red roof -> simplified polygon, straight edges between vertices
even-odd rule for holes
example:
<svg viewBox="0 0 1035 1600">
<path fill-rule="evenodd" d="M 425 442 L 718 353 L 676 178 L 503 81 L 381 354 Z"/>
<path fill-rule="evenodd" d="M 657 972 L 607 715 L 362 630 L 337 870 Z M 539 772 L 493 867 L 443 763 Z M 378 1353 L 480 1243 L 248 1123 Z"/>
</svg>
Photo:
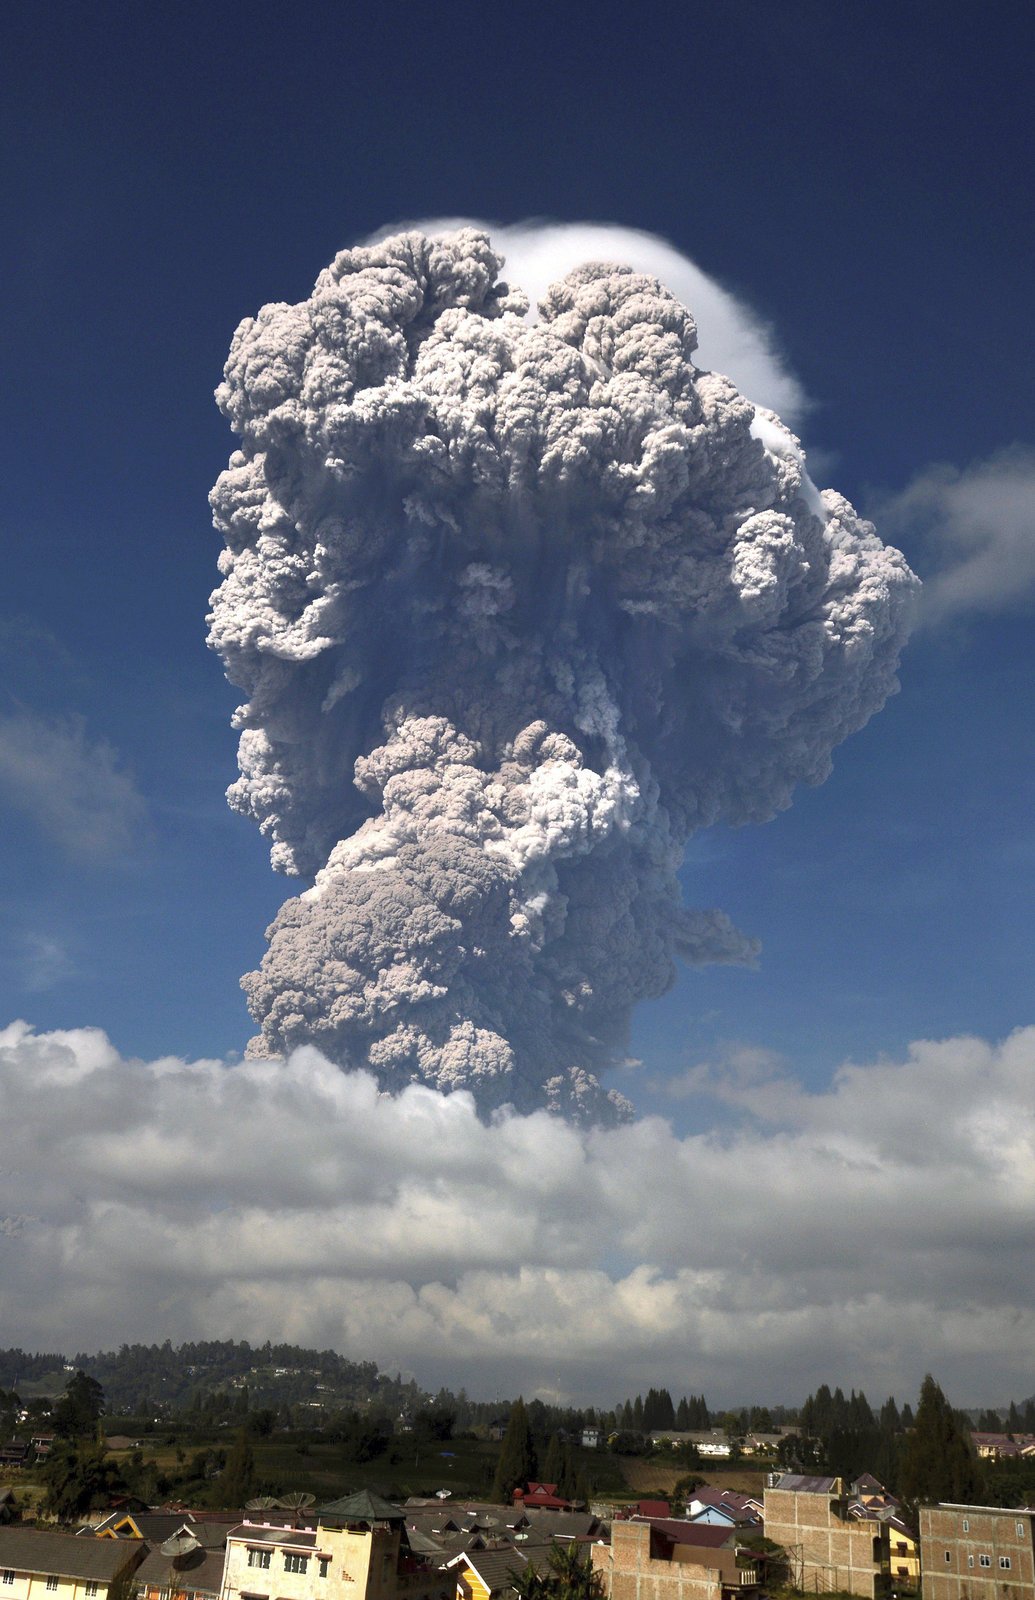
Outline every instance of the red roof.
<svg viewBox="0 0 1035 1600">
<path fill-rule="evenodd" d="M 514 1489 L 513 1500 L 524 1505 L 559 1510 L 570 1510 L 572 1505 L 570 1501 L 556 1494 L 557 1485 L 529 1482 L 527 1490 Z"/>
<path fill-rule="evenodd" d="M 663 1500 L 639 1500 L 638 1505 L 638 1515 L 642 1517 L 655 1518 L 669 1518 L 671 1511 L 670 1502 Z"/>
</svg>

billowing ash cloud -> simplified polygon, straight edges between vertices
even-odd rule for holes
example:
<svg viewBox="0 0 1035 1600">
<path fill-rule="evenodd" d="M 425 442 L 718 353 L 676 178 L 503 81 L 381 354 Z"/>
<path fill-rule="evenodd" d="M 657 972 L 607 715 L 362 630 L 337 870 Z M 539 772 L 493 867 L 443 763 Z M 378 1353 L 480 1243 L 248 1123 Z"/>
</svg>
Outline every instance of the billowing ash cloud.
<svg viewBox="0 0 1035 1600">
<path fill-rule="evenodd" d="M 212 493 L 215 522 L 226 538 L 209 637 L 247 700 L 238 713 L 241 775 L 229 799 L 271 838 L 274 866 L 316 881 L 278 913 L 261 968 L 242 980 L 261 1033 L 249 1050 L 268 1056 L 311 1042 L 340 1064 L 364 1065 L 389 1089 L 414 1081 L 474 1091 L 480 1106 L 556 1107 L 586 1118 L 621 1118 L 626 1103 L 600 1089 L 596 1074 L 620 1057 L 631 1007 L 670 985 L 674 961 L 744 961 L 755 950 L 722 913 L 682 907 L 676 874 L 688 836 L 707 823 L 762 821 L 789 803 L 794 786 L 826 777 L 832 748 L 885 702 L 910 618 L 915 581 L 898 552 L 886 548 L 840 495 L 812 487 L 796 439 L 719 375 L 694 368 L 695 321 L 656 280 L 610 264 L 581 266 L 548 291 L 533 323 L 485 233 L 464 228 L 443 238 L 408 232 L 339 254 L 301 305 L 272 304 L 238 327 L 217 400 L 242 442 Z"/>
</svg>

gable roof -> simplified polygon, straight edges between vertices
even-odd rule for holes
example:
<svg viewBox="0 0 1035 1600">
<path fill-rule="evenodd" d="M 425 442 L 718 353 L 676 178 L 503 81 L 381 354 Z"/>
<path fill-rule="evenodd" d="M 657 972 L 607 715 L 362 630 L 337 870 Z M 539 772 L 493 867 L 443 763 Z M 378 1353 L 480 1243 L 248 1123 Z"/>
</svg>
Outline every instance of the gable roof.
<svg viewBox="0 0 1035 1600">
<path fill-rule="evenodd" d="M 142 1541 L 82 1538 L 74 1534 L 12 1526 L 0 1526 L 0 1568 L 20 1572 L 43 1573 L 109 1583 L 128 1565 L 132 1566 L 136 1555 L 148 1549 Z"/>
<path fill-rule="evenodd" d="M 139 1583 L 176 1592 L 202 1592 L 218 1596 L 221 1590 L 224 1567 L 224 1556 L 222 1551 L 205 1550 L 200 1547 L 177 1557 L 171 1557 L 160 1550 L 150 1551 L 134 1574 L 135 1580 Z"/>
<path fill-rule="evenodd" d="M 447 1566 L 469 1566 L 487 1587 L 490 1595 L 503 1593 L 515 1587 L 515 1574 L 521 1574 L 530 1563 L 537 1574 L 549 1571 L 552 1546 L 548 1544 L 536 1545 L 523 1545 L 520 1549 L 510 1546 L 500 1549 L 466 1552 L 450 1561 Z"/>
</svg>

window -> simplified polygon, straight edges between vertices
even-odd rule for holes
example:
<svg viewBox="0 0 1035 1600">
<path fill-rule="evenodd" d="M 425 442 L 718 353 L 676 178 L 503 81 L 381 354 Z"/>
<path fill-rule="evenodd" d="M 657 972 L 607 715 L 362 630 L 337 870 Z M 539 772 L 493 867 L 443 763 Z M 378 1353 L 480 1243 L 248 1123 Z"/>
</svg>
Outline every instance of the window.
<svg viewBox="0 0 1035 1600">
<path fill-rule="evenodd" d="M 305 1573 L 308 1565 L 308 1556 L 303 1554 L 285 1553 L 284 1564 L 285 1571 L 292 1573 Z"/>
<path fill-rule="evenodd" d="M 98 1595 L 98 1584 L 95 1582 L 88 1582 L 85 1586 L 85 1595 L 88 1597 L 92 1597 Z"/>
<path fill-rule="evenodd" d="M 251 1568 L 256 1568 L 269 1569 L 271 1562 L 271 1553 L 269 1550 L 253 1549 L 249 1549 L 248 1554 L 248 1566 Z"/>
<path fill-rule="evenodd" d="M 972 1553 L 967 1556 L 967 1563 L 969 1568 L 973 1568 L 975 1563 L 974 1556 Z"/>
<path fill-rule="evenodd" d="M 319 1557 L 319 1574 L 320 1578 L 326 1578 L 328 1574 L 330 1562 L 330 1558 L 326 1557 Z"/>
<path fill-rule="evenodd" d="M 970 1526 L 969 1519 L 965 1518 L 962 1521 L 962 1528 L 964 1532 L 969 1532 Z"/>
<path fill-rule="evenodd" d="M 999 1556 L 999 1567 L 1003 1570 L 1010 1570 L 1012 1565 L 1011 1557 L 1007 1556 Z"/>
<path fill-rule="evenodd" d="M 48 1575 L 46 1579 L 46 1591 L 56 1591 L 59 1585 L 59 1581 L 57 1575 Z"/>
<path fill-rule="evenodd" d="M 950 1550 L 945 1550 L 945 1563 L 950 1564 L 952 1559 Z"/>
<path fill-rule="evenodd" d="M 1024 1522 L 1018 1521 L 1015 1525 L 1017 1536 L 1023 1536 L 1025 1527 Z"/>
<path fill-rule="evenodd" d="M 989 1568 L 991 1565 L 991 1556 L 983 1553 L 979 1555 L 979 1565 L 983 1568 Z"/>
<path fill-rule="evenodd" d="M 10 1569 L 5 1569 L 2 1574 L 2 1581 L 4 1585 L 10 1585 L 14 1583 L 15 1577 L 15 1572 Z"/>
</svg>

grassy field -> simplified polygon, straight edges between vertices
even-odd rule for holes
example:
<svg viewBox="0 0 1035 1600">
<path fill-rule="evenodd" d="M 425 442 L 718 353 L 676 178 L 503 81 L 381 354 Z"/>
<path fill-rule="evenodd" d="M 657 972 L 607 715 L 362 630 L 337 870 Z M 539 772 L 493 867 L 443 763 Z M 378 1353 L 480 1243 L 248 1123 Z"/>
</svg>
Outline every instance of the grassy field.
<svg viewBox="0 0 1035 1600">
<path fill-rule="evenodd" d="M 692 1472 L 712 1486 L 760 1495 L 764 1484 L 765 1469 L 746 1467 L 742 1465 L 731 1467 L 717 1466 L 711 1463 L 695 1468 L 688 1468 L 685 1464 L 668 1462 L 663 1459 L 636 1457 L 612 1457 L 620 1466 L 625 1484 L 631 1496 L 648 1497 L 655 1489 L 667 1496 L 677 1481 Z"/>
</svg>

